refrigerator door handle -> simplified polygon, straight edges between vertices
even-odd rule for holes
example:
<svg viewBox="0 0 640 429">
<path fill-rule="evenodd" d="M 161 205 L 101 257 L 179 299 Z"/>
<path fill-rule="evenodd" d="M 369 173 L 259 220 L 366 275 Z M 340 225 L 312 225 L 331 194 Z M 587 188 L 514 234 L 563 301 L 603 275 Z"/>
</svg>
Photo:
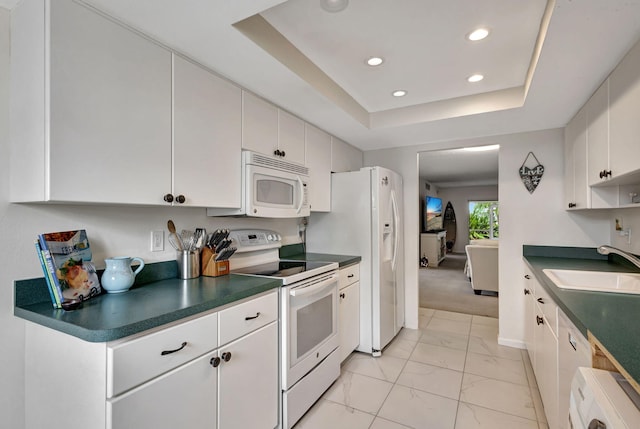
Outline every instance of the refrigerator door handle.
<svg viewBox="0 0 640 429">
<path fill-rule="evenodd" d="M 391 190 L 391 201 L 394 219 L 394 227 L 393 225 L 394 233 L 394 249 L 392 261 L 392 270 L 395 271 L 396 269 L 397 258 L 399 239 L 399 234 L 398 229 L 399 221 L 398 208 L 395 195 L 395 191 Z"/>
</svg>

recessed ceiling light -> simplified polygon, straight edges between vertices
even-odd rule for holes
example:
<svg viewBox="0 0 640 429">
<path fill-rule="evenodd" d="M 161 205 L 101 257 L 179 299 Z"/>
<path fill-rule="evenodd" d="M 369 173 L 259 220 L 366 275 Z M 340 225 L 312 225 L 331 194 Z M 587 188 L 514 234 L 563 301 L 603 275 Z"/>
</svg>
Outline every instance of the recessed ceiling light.
<svg viewBox="0 0 640 429">
<path fill-rule="evenodd" d="M 464 151 L 475 152 L 498 150 L 500 146 L 500 145 L 496 144 L 494 145 L 481 146 L 467 147 L 463 148 Z"/>
<path fill-rule="evenodd" d="M 489 30 L 484 28 L 478 28 L 467 35 L 467 39 L 471 41 L 477 41 L 481 40 L 485 38 L 489 35 Z"/>
<path fill-rule="evenodd" d="M 328 12 L 334 13 L 339 12 L 345 9 L 349 5 L 349 0 L 320 0 L 320 4 L 322 9 Z"/>
<path fill-rule="evenodd" d="M 471 76 L 467 78 L 467 81 L 473 83 L 478 82 L 484 79 L 484 76 L 480 74 L 475 74 Z"/>
<path fill-rule="evenodd" d="M 377 66 L 381 65 L 384 61 L 381 57 L 371 57 L 367 59 L 366 62 L 369 66 Z"/>
<path fill-rule="evenodd" d="M 406 95 L 407 93 L 407 91 L 403 90 L 397 90 L 392 93 L 392 95 L 395 97 L 402 97 Z"/>
</svg>

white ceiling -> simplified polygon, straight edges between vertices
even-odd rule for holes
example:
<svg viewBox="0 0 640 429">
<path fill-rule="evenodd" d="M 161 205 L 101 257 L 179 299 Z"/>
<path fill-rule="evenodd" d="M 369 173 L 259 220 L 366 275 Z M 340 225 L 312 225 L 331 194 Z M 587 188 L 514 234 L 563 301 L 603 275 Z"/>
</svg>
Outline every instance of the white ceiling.
<svg viewBox="0 0 640 429">
<path fill-rule="evenodd" d="M 471 186 L 498 185 L 498 149 L 478 152 L 468 151 L 462 148 L 454 149 L 421 152 L 419 158 L 419 177 L 440 188 Z"/>
<path fill-rule="evenodd" d="M 563 127 L 640 37 L 640 0 L 550 0 L 550 17 L 547 28 L 542 14 L 547 2 L 543 0 L 401 0 L 352 0 L 345 11 L 333 14 L 321 11 L 318 0 L 256 0 L 84 0 L 166 45 L 193 58 L 251 91 L 363 150 L 425 144 L 432 142 Z M 240 21 L 264 16 L 299 45 L 303 55 L 285 65 L 249 38 L 233 25 Z M 483 42 L 472 47 L 462 38 L 474 23 L 488 25 L 494 32 Z M 373 71 L 362 67 L 364 52 L 379 47 L 387 61 L 381 70 Z M 468 75 L 473 65 L 487 76 L 479 86 L 471 86 L 459 78 Z M 409 97 L 398 101 L 385 97 L 396 86 L 410 90 Z M 315 70 L 315 81 L 296 68 L 306 59 L 307 70 Z M 538 56 L 533 50 L 537 38 L 544 41 Z M 0 4 L 11 9 L 17 0 L 0 0 Z M 529 59 L 530 87 L 523 74 Z M 488 95 L 472 94 L 479 91 L 498 90 Z M 476 112 L 496 109 L 501 102 L 504 109 L 486 113 Z M 521 90 L 523 83 L 528 92 L 509 90 L 514 85 Z M 285 24 L 288 15 L 299 22 Z M 403 102 L 415 105 L 402 107 Z"/>
</svg>

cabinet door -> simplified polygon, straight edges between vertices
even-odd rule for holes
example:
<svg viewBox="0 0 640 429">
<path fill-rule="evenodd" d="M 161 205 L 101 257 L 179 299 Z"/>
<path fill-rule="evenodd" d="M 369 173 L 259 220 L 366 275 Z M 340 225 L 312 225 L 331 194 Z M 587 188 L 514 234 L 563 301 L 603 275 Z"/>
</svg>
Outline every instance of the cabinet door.
<svg viewBox="0 0 640 429">
<path fill-rule="evenodd" d="M 359 295 L 360 283 L 356 282 L 345 288 L 339 291 L 339 327 L 340 349 L 340 362 L 344 361 L 359 344 L 359 320 L 360 316 L 359 305 Z"/>
<path fill-rule="evenodd" d="M 309 199 L 311 207 L 311 211 L 318 212 L 329 212 L 331 208 L 331 136 L 324 132 L 306 123 L 305 149 L 306 157 L 306 165 L 309 169 L 310 173 L 310 192 Z"/>
<path fill-rule="evenodd" d="M 219 367 L 219 394 L 218 413 L 220 429 L 236 428 L 273 429 L 278 423 L 279 386 L 278 373 L 278 323 L 274 322 L 237 340 L 220 349 L 219 354 L 223 360 Z M 230 359 L 225 362 L 225 353 L 231 353 Z"/>
<path fill-rule="evenodd" d="M 332 155 L 331 168 L 332 172 L 339 172 L 356 171 L 363 167 L 363 157 L 361 151 L 339 139 L 332 137 L 331 149 Z"/>
<path fill-rule="evenodd" d="M 590 186 L 607 180 L 607 177 L 600 177 L 602 172 L 610 170 L 609 159 L 609 84 L 607 79 L 594 94 L 585 106 L 587 114 L 588 168 L 588 185 Z"/>
<path fill-rule="evenodd" d="M 240 208 L 241 186 L 241 89 L 206 70 L 174 54 L 174 122 L 173 183 L 172 192 L 174 196 L 182 195 L 186 198 L 184 206 Z"/>
<path fill-rule="evenodd" d="M 535 368 L 534 341 L 534 334 L 536 323 L 536 319 L 534 313 L 535 306 L 534 293 L 536 285 L 536 281 L 532 274 L 528 271 L 526 271 L 523 291 L 525 303 L 524 301 L 525 309 L 524 313 L 525 321 L 525 342 L 532 367 Z"/>
<path fill-rule="evenodd" d="M 210 428 L 215 429 L 216 421 L 217 371 L 210 363 L 213 353 L 208 353 L 135 389 L 113 399 L 107 401 L 107 429 L 170 429 L 174 428 L 195 429 Z M 237 397 L 236 401 L 242 401 L 242 397 Z"/>
<path fill-rule="evenodd" d="M 640 132 L 640 124 L 637 113 L 640 109 L 640 75 L 638 71 L 640 67 L 640 44 L 636 44 L 610 76 L 610 165 L 613 178 L 618 176 L 636 170 L 640 168 L 640 144 L 639 140 Z"/>
<path fill-rule="evenodd" d="M 553 428 L 557 427 L 558 395 L 558 363 L 557 358 L 558 342 L 556 337 L 543 314 L 542 309 L 535 305 L 536 321 L 534 336 L 535 362 L 534 370 L 549 427 Z"/>
<path fill-rule="evenodd" d="M 286 161 L 295 162 L 304 165 L 305 161 L 305 123 L 300 119 L 282 110 L 278 109 L 278 149 L 285 154 L 283 157 Z"/>
<path fill-rule="evenodd" d="M 587 183 L 587 118 L 586 109 L 581 109 L 567 126 L 565 130 L 565 194 L 566 208 L 571 209 L 571 208 L 582 209 L 590 207 L 590 189 Z"/>
<path fill-rule="evenodd" d="M 51 3 L 50 78 L 50 171 L 49 196 L 51 200 L 110 203 L 164 204 L 162 197 L 171 188 L 171 52 L 70 0 L 64 0 Z"/>
<path fill-rule="evenodd" d="M 264 100 L 255 96 L 243 90 L 242 95 L 242 149 L 255 151 L 267 155 L 274 156 L 274 152 L 278 147 L 278 108 Z"/>
</svg>

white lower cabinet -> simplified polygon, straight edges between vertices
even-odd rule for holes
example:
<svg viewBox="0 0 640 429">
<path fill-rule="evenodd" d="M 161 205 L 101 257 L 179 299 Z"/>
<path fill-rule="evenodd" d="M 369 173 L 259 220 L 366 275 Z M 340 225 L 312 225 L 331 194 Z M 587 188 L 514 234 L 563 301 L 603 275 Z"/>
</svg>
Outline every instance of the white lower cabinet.
<svg viewBox="0 0 640 429">
<path fill-rule="evenodd" d="M 592 367 L 591 348 L 588 341 L 556 304 L 530 271 L 526 269 L 525 276 L 525 341 L 536 379 L 548 424 L 549 429 L 568 429 L 568 417 L 570 386 L 573 376 L 578 367 Z"/>
<path fill-rule="evenodd" d="M 278 424 L 278 394 L 279 390 L 278 367 L 278 325 L 276 321 L 219 349 L 220 361 L 218 378 L 218 428 L 223 429 L 245 428 L 262 429 L 274 429 Z"/>
<path fill-rule="evenodd" d="M 339 292 L 339 306 L 338 321 L 340 356 L 340 362 L 344 361 L 359 345 L 360 329 L 359 330 L 360 308 L 360 300 L 359 263 L 340 269 Z"/>
<path fill-rule="evenodd" d="M 213 354 L 209 353 L 182 366 L 112 400 L 107 401 L 107 428 L 161 429 L 180 428 L 184 429 L 215 428 L 216 418 L 217 378 L 217 370 L 210 364 Z"/>
<path fill-rule="evenodd" d="M 238 428 L 273 429 L 278 426 L 280 389 L 278 367 L 278 289 L 233 306 L 160 329 L 107 343 L 91 343 L 34 323 L 27 323 L 25 373 L 26 429 L 75 429 L 96 428 L 113 429 L 165 429 L 173 428 L 196 429 L 234 429 Z"/>
<path fill-rule="evenodd" d="M 540 308 L 537 306 L 536 319 L 536 327 L 534 333 L 534 348 L 535 362 L 534 371 L 542 400 L 546 417 L 550 429 L 558 429 L 558 342 L 556 334 L 552 330 L 547 318 L 542 313 Z"/>
</svg>

